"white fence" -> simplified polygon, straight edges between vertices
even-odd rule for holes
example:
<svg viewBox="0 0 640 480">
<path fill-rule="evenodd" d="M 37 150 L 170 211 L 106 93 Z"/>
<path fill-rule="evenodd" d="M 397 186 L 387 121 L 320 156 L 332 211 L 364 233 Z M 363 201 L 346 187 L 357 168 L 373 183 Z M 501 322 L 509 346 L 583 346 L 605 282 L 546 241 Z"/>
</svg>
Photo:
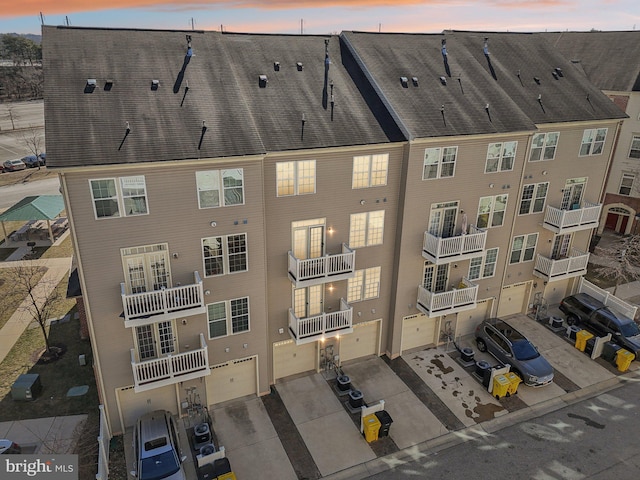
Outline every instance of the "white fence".
<svg viewBox="0 0 640 480">
<path fill-rule="evenodd" d="M 103 405 L 99 405 L 100 417 L 100 426 L 99 435 L 97 438 L 99 448 L 98 457 L 98 470 L 96 476 L 96 480 L 107 480 L 109 473 L 109 449 L 110 441 L 112 437 L 107 423 Z"/>
<path fill-rule="evenodd" d="M 609 292 L 597 286 L 581 277 L 578 289 L 578 293 L 585 293 L 599 300 L 607 306 L 616 311 L 634 320 L 635 318 L 638 307 L 630 304 L 620 299 Z"/>
</svg>

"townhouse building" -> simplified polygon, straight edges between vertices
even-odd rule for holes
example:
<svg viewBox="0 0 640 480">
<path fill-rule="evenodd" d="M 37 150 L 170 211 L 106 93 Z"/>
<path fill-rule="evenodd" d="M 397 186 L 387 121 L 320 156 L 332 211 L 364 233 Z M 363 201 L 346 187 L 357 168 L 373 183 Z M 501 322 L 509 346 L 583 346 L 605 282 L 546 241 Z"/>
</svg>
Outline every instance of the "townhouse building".
<svg viewBox="0 0 640 480">
<path fill-rule="evenodd" d="M 325 36 L 262 35 L 195 31 L 158 31 L 44 26 L 43 33 L 48 166 L 59 173 L 71 229 L 99 391 L 113 432 L 122 431 L 150 407 L 184 413 L 186 397 L 196 395 L 205 406 L 266 392 L 282 378 L 326 368 L 369 355 L 395 356 L 471 332 L 484 317 L 525 312 L 537 297 L 557 302 L 586 270 L 587 247 L 600 215 L 600 198 L 622 112 L 540 36 L 452 32 L 436 35 L 345 33 Z"/>
</svg>

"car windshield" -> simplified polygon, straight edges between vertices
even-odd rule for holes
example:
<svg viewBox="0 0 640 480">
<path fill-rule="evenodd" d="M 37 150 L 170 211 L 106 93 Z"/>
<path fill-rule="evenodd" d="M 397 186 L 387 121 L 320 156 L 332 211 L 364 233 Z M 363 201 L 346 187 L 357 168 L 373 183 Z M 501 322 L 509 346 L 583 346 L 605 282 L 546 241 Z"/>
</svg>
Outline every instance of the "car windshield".
<svg viewBox="0 0 640 480">
<path fill-rule="evenodd" d="M 620 325 L 620 331 L 623 336 L 628 337 L 632 337 L 638 335 L 640 335 L 640 329 L 636 323 L 634 322 L 630 322 L 628 323 L 624 323 Z"/>
<path fill-rule="evenodd" d="M 142 460 L 140 480 L 159 480 L 167 477 L 175 473 L 179 470 L 180 466 L 173 451 L 170 450 Z"/>
<path fill-rule="evenodd" d="M 514 342 L 513 343 L 513 351 L 516 359 L 523 361 L 526 360 L 530 360 L 536 358 L 540 355 L 533 345 L 527 340 L 519 340 Z"/>
</svg>

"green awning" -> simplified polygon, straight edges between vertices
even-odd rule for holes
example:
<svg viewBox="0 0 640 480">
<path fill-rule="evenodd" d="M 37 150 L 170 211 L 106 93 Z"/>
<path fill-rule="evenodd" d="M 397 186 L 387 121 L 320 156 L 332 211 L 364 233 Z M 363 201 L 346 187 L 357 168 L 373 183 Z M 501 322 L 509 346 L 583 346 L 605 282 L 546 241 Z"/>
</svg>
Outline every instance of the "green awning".
<svg viewBox="0 0 640 480">
<path fill-rule="evenodd" d="M 62 195 L 42 195 L 40 196 L 32 196 L 26 197 L 11 207 L 0 215 L 0 222 L 11 221 L 48 220 L 54 220 L 65 208 Z"/>
</svg>

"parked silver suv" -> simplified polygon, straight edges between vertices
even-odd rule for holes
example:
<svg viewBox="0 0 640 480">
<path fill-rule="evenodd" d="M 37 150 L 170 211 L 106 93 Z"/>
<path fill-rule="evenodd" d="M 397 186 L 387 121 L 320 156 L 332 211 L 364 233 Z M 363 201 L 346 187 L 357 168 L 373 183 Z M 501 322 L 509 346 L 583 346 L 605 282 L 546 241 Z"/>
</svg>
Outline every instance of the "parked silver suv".
<svg viewBox="0 0 640 480">
<path fill-rule="evenodd" d="M 130 474 L 140 480 L 159 480 L 163 479 L 174 480 L 185 480 L 185 473 L 182 464 L 187 457 L 182 455 L 179 440 L 179 436 L 176 423 L 170 412 L 162 410 L 157 410 L 139 417 L 134 432 L 133 441 L 135 469 Z"/>
</svg>

